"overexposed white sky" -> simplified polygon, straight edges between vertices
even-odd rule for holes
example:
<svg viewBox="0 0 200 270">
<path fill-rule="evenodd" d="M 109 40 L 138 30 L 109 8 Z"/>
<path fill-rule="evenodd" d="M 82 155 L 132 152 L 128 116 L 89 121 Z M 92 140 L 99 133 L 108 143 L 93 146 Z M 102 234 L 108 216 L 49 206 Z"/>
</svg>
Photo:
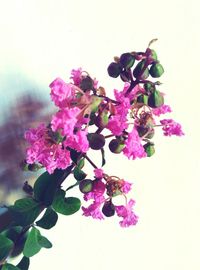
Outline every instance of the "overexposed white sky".
<svg viewBox="0 0 200 270">
<path fill-rule="evenodd" d="M 138 161 L 129 161 L 120 156 L 109 155 L 109 161 L 105 169 L 107 173 L 114 174 L 134 182 L 134 186 L 132 194 L 136 201 L 136 212 L 141 217 L 137 226 L 127 229 L 121 229 L 118 224 L 118 219 L 108 219 L 103 222 L 94 221 L 81 216 L 81 212 L 69 217 L 60 217 L 58 225 L 49 232 L 44 231 L 55 246 L 50 250 L 43 250 L 31 260 L 31 270 L 41 269 L 78 270 L 122 270 L 144 270 L 148 269 L 157 270 L 200 270 L 200 231 L 200 182 L 199 171 L 200 163 L 199 154 L 200 150 L 199 139 L 199 97 L 199 63 L 200 33 L 199 29 L 200 19 L 199 15 L 200 5 L 198 0 L 150 1 L 145 0 L 137 1 L 126 0 L 122 1 L 58 0 L 0 0 L 0 88 L 1 104 L 14 100 L 17 95 L 24 87 L 24 81 L 39 86 L 40 93 L 48 98 L 49 92 L 48 84 L 57 76 L 67 79 L 72 68 L 82 67 L 99 80 L 109 94 L 114 87 L 120 89 L 122 85 L 120 81 L 109 78 L 106 70 L 113 57 L 127 51 L 138 50 L 145 50 L 149 41 L 154 38 L 158 38 L 157 42 L 152 46 L 158 53 L 161 62 L 165 69 L 160 90 L 166 93 L 166 103 L 171 105 L 173 112 L 172 117 L 182 124 L 186 136 L 181 138 L 164 138 L 159 132 L 155 139 L 156 153 L 152 158 Z M 4 79 L 10 75 L 10 82 Z"/>
</svg>

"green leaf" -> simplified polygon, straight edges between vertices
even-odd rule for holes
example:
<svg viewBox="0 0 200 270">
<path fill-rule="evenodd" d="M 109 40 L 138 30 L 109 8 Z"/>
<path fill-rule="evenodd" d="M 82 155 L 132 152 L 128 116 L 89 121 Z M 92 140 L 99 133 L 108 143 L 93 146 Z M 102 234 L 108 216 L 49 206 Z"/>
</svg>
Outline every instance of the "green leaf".
<svg viewBox="0 0 200 270">
<path fill-rule="evenodd" d="M 48 249 L 52 247 L 52 243 L 45 237 L 43 236 L 39 236 L 38 238 L 38 242 L 40 246 Z"/>
<path fill-rule="evenodd" d="M 42 218 L 38 221 L 35 223 L 40 227 L 41 227 L 45 229 L 49 229 L 53 227 L 57 223 L 58 217 L 57 213 L 50 207 L 48 208 L 47 208 Z"/>
<path fill-rule="evenodd" d="M 3 232 L 2 234 L 14 242 L 15 244 L 10 255 L 10 257 L 15 257 L 19 255 L 22 251 L 24 247 L 25 242 L 27 237 L 27 233 L 25 233 L 21 234 L 23 229 L 23 227 L 19 226 L 15 226 Z"/>
<path fill-rule="evenodd" d="M 6 263 L 6 264 L 3 265 L 2 270 L 24 270 L 19 268 L 18 267 L 11 264 Z"/>
<path fill-rule="evenodd" d="M 80 170 L 84 167 L 85 163 L 85 158 L 83 158 L 78 162 L 77 166 Z"/>
<path fill-rule="evenodd" d="M 78 211 L 80 209 L 81 203 L 79 199 L 74 197 L 69 197 L 65 198 L 65 191 L 63 190 L 59 190 L 56 195 L 52 206 L 56 212 L 65 215 L 71 215 Z"/>
<path fill-rule="evenodd" d="M 30 259 L 24 256 L 21 260 L 17 265 L 18 268 L 20 268 L 20 270 L 28 270 L 29 268 L 30 263 Z"/>
<path fill-rule="evenodd" d="M 78 168 L 78 166 L 76 166 L 73 173 L 74 173 L 74 178 L 78 181 L 80 181 L 86 178 L 87 174 Z"/>
<path fill-rule="evenodd" d="M 20 199 L 15 202 L 14 206 L 9 207 L 9 209 L 12 213 L 15 224 L 15 225 L 26 226 L 32 224 L 39 215 L 42 209 L 40 203 L 31 198 L 22 198 L 24 199 Z"/>
<path fill-rule="evenodd" d="M 52 245 L 48 239 L 41 235 L 39 230 L 34 227 L 33 227 L 29 233 L 29 234 L 24 247 L 23 253 L 25 257 L 31 257 L 38 253 L 41 249 L 42 247 L 47 248 L 51 248 L 52 246 Z"/>
<path fill-rule="evenodd" d="M 1 234 L 0 235 L 0 261 L 4 260 L 6 257 L 7 259 L 7 257 L 11 251 L 14 245 L 13 241 L 9 239 L 5 236 Z"/>
<path fill-rule="evenodd" d="M 44 205 L 45 203 L 45 206 L 50 206 L 52 203 L 57 189 L 60 185 L 62 182 L 63 178 L 65 179 L 71 172 L 73 166 L 69 166 L 66 170 L 58 170 L 58 169 L 52 174 L 48 174 L 50 173 L 46 172 L 39 176 L 34 185 L 34 196 L 36 200 L 43 202 Z"/>
</svg>

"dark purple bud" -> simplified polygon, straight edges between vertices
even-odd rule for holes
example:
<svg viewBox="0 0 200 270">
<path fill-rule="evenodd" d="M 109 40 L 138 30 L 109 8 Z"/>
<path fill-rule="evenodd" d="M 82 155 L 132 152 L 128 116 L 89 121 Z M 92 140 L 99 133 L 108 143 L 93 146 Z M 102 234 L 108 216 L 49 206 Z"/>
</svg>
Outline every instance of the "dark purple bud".
<svg viewBox="0 0 200 270">
<path fill-rule="evenodd" d="M 125 146 L 124 141 L 123 141 L 119 139 L 114 139 L 110 141 L 109 146 L 110 151 L 117 154 L 122 152 L 122 151 Z"/>
<path fill-rule="evenodd" d="M 120 64 L 118 63 L 113 62 L 108 66 L 107 70 L 110 77 L 117 78 L 120 74 L 122 72 L 122 68 Z"/>
<path fill-rule="evenodd" d="M 100 150 L 105 144 L 105 139 L 103 135 L 101 134 L 93 133 L 89 133 L 87 137 L 89 142 L 89 147 L 90 145 L 91 149 L 96 150 Z"/>
<path fill-rule="evenodd" d="M 120 56 L 120 60 L 119 60 L 122 67 L 126 69 L 127 69 L 131 68 L 134 64 L 135 60 L 134 56 L 130 53 L 125 53 Z"/>
<path fill-rule="evenodd" d="M 103 206 L 102 211 L 105 216 L 108 217 L 114 216 L 115 212 L 115 207 L 111 200 L 107 201 L 106 201 Z"/>
<path fill-rule="evenodd" d="M 85 179 L 81 181 L 79 185 L 79 188 L 82 193 L 87 193 L 92 191 L 93 187 L 93 181 L 90 179 Z"/>
</svg>

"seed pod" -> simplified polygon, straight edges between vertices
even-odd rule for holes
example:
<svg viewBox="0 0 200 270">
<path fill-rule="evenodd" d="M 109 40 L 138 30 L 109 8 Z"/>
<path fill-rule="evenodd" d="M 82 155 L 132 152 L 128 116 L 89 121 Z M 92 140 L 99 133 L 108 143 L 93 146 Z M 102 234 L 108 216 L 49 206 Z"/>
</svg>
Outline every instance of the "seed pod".
<svg viewBox="0 0 200 270">
<path fill-rule="evenodd" d="M 152 60 L 155 60 L 156 62 L 157 58 L 157 52 L 156 54 L 155 50 L 151 49 L 150 52 L 151 50 L 150 54 L 150 58 L 151 56 Z"/>
<path fill-rule="evenodd" d="M 141 72 L 144 66 L 145 62 L 145 60 L 143 60 L 139 62 L 133 71 L 133 74 L 136 79 L 140 79 L 144 80 L 148 78 L 149 74 L 149 71 L 147 67 L 141 75 Z"/>
<path fill-rule="evenodd" d="M 149 94 L 149 93 L 153 93 L 155 89 L 155 88 L 154 84 L 147 82 L 149 83 L 145 83 L 144 86 L 145 91 Z"/>
<path fill-rule="evenodd" d="M 121 153 L 123 149 L 125 146 L 124 142 L 118 139 L 115 139 L 111 140 L 109 144 L 109 148 L 112 153 L 117 153 L 115 154 Z"/>
<path fill-rule="evenodd" d="M 93 81 L 88 75 L 87 77 L 83 78 L 80 84 L 80 88 L 84 91 L 91 90 L 93 87 L 94 82 Z"/>
<path fill-rule="evenodd" d="M 120 60 L 119 60 L 122 67 L 126 69 L 130 68 L 134 65 L 135 59 L 133 55 L 129 53 L 125 53 L 120 56 Z"/>
<path fill-rule="evenodd" d="M 104 111 L 98 115 L 94 120 L 95 125 L 100 128 L 103 128 L 107 126 L 109 119 L 108 120 L 108 115 L 106 111 Z"/>
<path fill-rule="evenodd" d="M 120 78 L 123 80 L 121 81 L 128 82 L 131 80 L 131 76 L 129 72 L 126 70 L 122 71 L 120 74 Z"/>
<path fill-rule="evenodd" d="M 150 73 L 150 74 L 153 78 L 157 78 L 161 76 L 164 72 L 164 69 L 162 65 L 158 63 L 154 64 L 151 66 L 149 73 Z"/>
<path fill-rule="evenodd" d="M 115 207 L 111 200 L 110 200 L 106 202 L 105 202 L 102 209 L 103 214 L 107 217 L 110 217 L 114 215 L 115 213 Z"/>
<path fill-rule="evenodd" d="M 142 103 L 147 105 L 148 103 L 148 96 L 143 94 L 142 94 L 137 97 L 137 101 L 138 103 Z"/>
<path fill-rule="evenodd" d="M 90 179 L 85 179 L 81 181 L 79 185 L 79 188 L 82 193 L 88 193 L 92 191 L 93 187 L 93 181 Z"/>
<path fill-rule="evenodd" d="M 163 95 L 158 91 L 156 90 L 151 94 L 150 95 L 148 101 L 148 105 L 153 108 L 157 108 L 163 105 L 164 103 L 164 99 Z"/>
<path fill-rule="evenodd" d="M 143 146 L 145 150 L 146 154 L 147 152 L 147 157 L 151 157 L 155 152 L 154 144 L 150 142 L 147 143 Z"/>
<path fill-rule="evenodd" d="M 100 150 L 105 144 L 105 139 L 103 135 L 102 134 L 90 133 L 89 133 L 87 137 L 89 142 L 89 147 L 90 145 L 91 149 L 96 150 Z"/>
<path fill-rule="evenodd" d="M 118 63 L 113 62 L 108 66 L 107 70 L 110 77 L 117 78 L 120 74 L 122 72 L 122 68 L 120 64 Z"/>
</svg>

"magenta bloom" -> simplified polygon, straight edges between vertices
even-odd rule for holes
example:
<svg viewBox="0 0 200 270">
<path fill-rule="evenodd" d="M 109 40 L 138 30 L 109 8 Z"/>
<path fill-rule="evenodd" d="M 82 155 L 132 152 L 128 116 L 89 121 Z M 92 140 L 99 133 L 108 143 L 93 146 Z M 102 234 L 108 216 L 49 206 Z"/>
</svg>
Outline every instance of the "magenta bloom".
<svg viewBox="0 0 200 270">
<path fill-rule="evenodd" d="M 171 107 L 168 105 L 163 104 L 161 107 L 152 109 L 153 114 L 157 116 L 161 116 L 159 115 L 164 114 L 171 112 L 172 112 Z"/>
<path fill-rule="evenodd" d="M 159 122 L 163 125 L 162 130 L 164 131 L 164 135 L 167 136 L 175 135 L 177 136 L 181 136 L 185 134 L 183 133 L 181 125 L 173 120 L 174 119 L 164 119 Z"/>
<path fill-rule="evenodd" d="M 104 217 L 101 211 L 101 207 L 103 202 L 105 201 L 103 197 L 100 199 L 101 200 L 95 201 L 90 205 L 88 206 L 90 207 L 84 208 L 86 207 L 82 207 L 84 217 L 85 216 L 91 216 L 92 218 L 101 220 L 105 218 Z"/>
<path fill-rule="evenodd" d="M 51 94 L 50 92 L 51 98 L 54 101 L 55 105 L 61 108 L 64 107 L 69 106 L 71 102 L 75 99 L 75 91 L 74 86 L 73 84 L 65 83 L 62 79 L 58 78 L 54 80 L 49 86 L 51 89 Z"/>
<path fill-rule="evenodd" d="M 81 80 L 82 68 L 77 68 L 79 69 L 74 69 L 71 71 L 71 75 L 70 79 L 72 79 L 75 85 L 78 86 L 80 85 Z"/>
<path fill-rule="evenodd" d="M 121 226 L 122 227 L 128 227 L 132 225 L 136 225 L 136 224 L 138 221 L 138 216 L 136 216 L 132 209 L 135 203 L 135 202 L 132 198 L 127 204 L 126 206 L 120 205 L 122 206 L 115 206 L 115 209 L 118 216 L 124 218 L 119 222 Z"/>
<path fill-rule="evenodd" d="M 96 178 L 100 179 L 104 178 L 103 177 L 104 172 L 103 169 L 100 168 L 96 168 L 95 170 L 94 168 L 94 173 Z"/>
<path fill-rule="evenodd" d="M 84 200 L 87 201 L 91 199 L 95 199 L 93 200 L 97 201 L 102 198 L 104 193 L 105 193 L 106 187 L 106 185 L 100 180 L 95 180 L 93 184 L 93 188 L 91 192 L 84 194 Z"/>
<path fill-rule="evenodd" d="M 123 132 L 124 130 L 128 128 L 128 125 L 126 117 L 125 118 L 117 114 L 117 115 L 112 116 L 108 123 L 107 128 L 111 131 L 113 135 L 120 136 Z"/>
<path fill-rule="evenodd" d="M 27 156 L 26 160 L 28 164 L 39 163 L 45 167 L 50 174 L 53 173 L 56 168 L 63 169 L 67 168 L 70 165 L 71 161 L 70 154 L 69 150 L 63 149 L 61 144 L 56 144 L 52 142 L 49 139 L 48 130 L 43 124 L 38 127 L 39 128 L 31 129 L 25 133 L 25 137 L 27 141 L 28 141 L 30 145 L 27 149 Z"/>
<path fill-rule="evenodd" d="M 76 151 L 86 153 L 88 151 L 89 147 L 89 143 L 87 137 L 87 133 L 89 133 L 85 130 L 80 130 L 71 136 L 66 138 L 66 139 L 63 143 L 65 147 L 69 146 L 71 148 L 75 149 Z"/>
<path fill-rule="evenodd" d="M 130 191 L 132 187 L 132 183 L 128 182 L 124 180 L 122 180 L 122 184 L 121 191 L 126 194 L 129 192 L 130 192 Z"/>
<path fill-rule="evenodd" d="M 61 130 L 61 134 L 64 136 L 73 136 L 74 128 L 77 122 L 77 117 L 80 111 L 80 109 L 76 107 L 74 108 L 69 108 L 63 109 L 59 111 L 52 117 L 51 126 L 53 131 Z"/>
<path fill-rule="evenodd" d="M 36 142 L 42 139 L 46 133 L 47 131 L 46 125 L 43 123 L 42 123 L 36 128 L 31 128 L 25 132 L 24 136 L 27 142 L 29 142 L 31 144 Z"/>
<path fill-rule="evenodd" d="M 133 129 L 128 135 L 128 137 L 125 144 L 125 148 L 123 150 L 124 155 L 125 155 L 130 159 L 142 158 L 147 156 L 145 151 L 141 143 L 141 140 L 136 129 L 134 127 Z"/>
</svg>

